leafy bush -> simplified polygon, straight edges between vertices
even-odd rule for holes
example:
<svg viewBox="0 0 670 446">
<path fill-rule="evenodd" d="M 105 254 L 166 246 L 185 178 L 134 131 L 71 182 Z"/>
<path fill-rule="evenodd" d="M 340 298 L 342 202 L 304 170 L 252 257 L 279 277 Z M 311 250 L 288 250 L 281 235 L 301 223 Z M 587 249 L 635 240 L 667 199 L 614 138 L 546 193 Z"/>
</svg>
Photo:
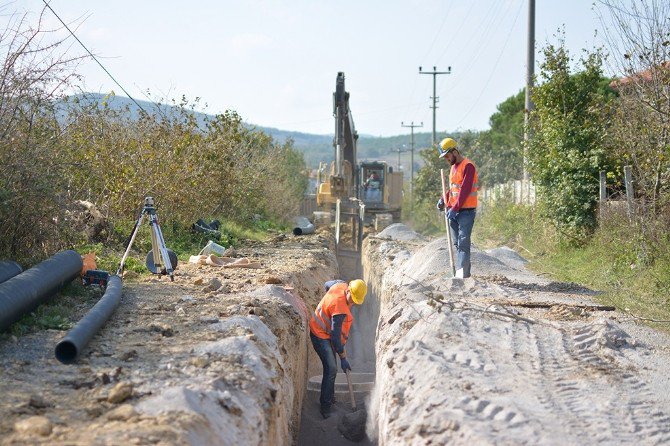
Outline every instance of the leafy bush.
<svg viewBox="0 0 670 446">
<path fill-rule="evenodd" d="M 529 171 L 538 190 L 543 212 L 553 223 L 563 236 L 575 242 L 580 242 L 597 226 L 595 213 L 598 196 L 599 172 L 608 168 L 609 162 L 606 155 L 604 139 L 606 133 L 607 117 L 603 111 L 609 99 L 602 89 L 603 82 L 600 53 L 596 52 L 581 60 L 583 71 L 572 75 L 569 55 L 562 42 L 559 46 L 548 45 L 544 50 L 545 60 L 541 66 L 541 76 L 545 82 L 534 90 L 533 99 L 536 108 L 531 115 L 531 124 L 533 132 L 528 153 Z"/>
</svg>

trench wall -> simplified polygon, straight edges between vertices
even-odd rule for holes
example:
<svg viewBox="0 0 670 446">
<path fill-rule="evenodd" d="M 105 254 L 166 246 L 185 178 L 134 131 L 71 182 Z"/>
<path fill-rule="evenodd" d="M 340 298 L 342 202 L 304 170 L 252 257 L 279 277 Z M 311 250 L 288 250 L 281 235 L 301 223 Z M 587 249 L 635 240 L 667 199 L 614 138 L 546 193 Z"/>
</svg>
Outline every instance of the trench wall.
<svg viewBox="0 0 670 446">
<path fill-rule="evenodd" d="M 194 366 L 183 369 L 179 377 L 168 383 L 158 383 L 152 388 L 140 389 L 149 395 L 133 407 L 143 421 L 128 427 L 120 423 L 107 425 L 97 438 L 101 444 L 112 444 L 120 438 L 121 431 L 130 438 L 146 438 L 147 432 L 159 425 L 162 439 L 171 438 L 170 444 L 212 445 L 289 445 L 295 443 L 300 427 L 300 416 L 308 378 L 307 365 L 312 350 L 308 335 L 308 316 L 322 296 L 323 282 L 335 276 L 337 267 L 334 255 L 321 253 L 322 260 L 282 278 L 282 283 L 291 285 L 288 291 L 284 286 L 270 285 L 261 286 L 253 291 L 230 296 L 218 319 L 204 322 L 203 328 L 209 340 L 182 350 L 172 349 L 170 355 L 172 363 L 183 359 Z"/>
</svg>

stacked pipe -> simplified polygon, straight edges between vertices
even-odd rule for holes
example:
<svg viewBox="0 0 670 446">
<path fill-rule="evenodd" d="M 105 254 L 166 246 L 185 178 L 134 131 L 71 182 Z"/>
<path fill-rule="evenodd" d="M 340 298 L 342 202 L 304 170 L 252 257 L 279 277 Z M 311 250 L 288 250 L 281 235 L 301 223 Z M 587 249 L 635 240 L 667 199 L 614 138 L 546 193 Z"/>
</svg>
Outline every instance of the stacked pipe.
<svg viewBox="0 0 670 446">
<path fill-rule="evenodd" d="M 5 282 L 0 283 L 0 331 L 5 330 L 25 314 L 30 312 L 54 294 L 61 288 L 79 275 L 83 265 L 81 257 L 78 253 L 72 250 L 68 250 L 59 253 L 22 273 L 15 276 Z"/>
<path fill-rule="evenodd" d="M 21 267 L 18 263 L 8 260 L 0 261 L 0 283 L 2 283 L 21 273 L 23 271 Z"/>
<path fill-rule="evenodd" d="M 65 364 L 70 364 L 75 362 L 81 352 L 100 329 L 115 310 L 120 301 L 122 293 L 122 281 L 119 276 L 115 275 L 109 278 L 107 285 L 106 291 L 102 297 L 96 304 L 58 344 L 55 349 L 55 355 L 58 360 Z"/>
</svg>

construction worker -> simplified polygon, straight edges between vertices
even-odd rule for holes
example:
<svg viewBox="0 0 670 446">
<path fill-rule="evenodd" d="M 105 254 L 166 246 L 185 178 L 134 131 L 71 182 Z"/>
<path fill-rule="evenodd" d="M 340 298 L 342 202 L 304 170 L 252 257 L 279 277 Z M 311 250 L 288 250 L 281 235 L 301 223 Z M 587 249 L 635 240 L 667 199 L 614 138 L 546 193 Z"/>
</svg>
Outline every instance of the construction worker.
<svg viewBox="0 0 670 446">
<path fill-rule="evenodd" d="M 379 174 L 374 170 L 367 179 L 364 184 L 365 192 L 365 199 L 372 201 L 381 201 L 380 179 Z"/>
<path fill-rule="evenodd" d="M 443 198 L 438 199 L 437 208 L 444 211 L 445 205 L 453 244 L 457 250 L 456 273 L 455 277 L 462 278 L 470 277 L 471 269 L 470 255 L 471 247 L 471 234 L 476 214 L 477 201 L 478 179 L 476 168 L 472 161 L 462 156 L 457 146 L 457 142 L 451 138 L 444 138 L 439 144 L 439 157 L 445 159 L 451 166 L 449 177 L 449 188 L 446 204 Z"/>
<path fill-rule="evenodd" d="M 333 280 L 325 283 L 326 294 L 321 300 L 310 320 L 310 336 L 312 344 L 323 365 L 323 374 L 320 397 L 320 413 L 325 418 L 331 417 L 331 407 L 334 401 L 335 380 L 337 375 L 336 355 L 339 355 L 341 367 L 343 372 L 351 371 L 351 367 L 346 357 L 345 346 L 353 320 L 350 309 L 353 304 L 362 305 L 367 292 L 367 285 L 363 280 L 357 279 L 347 283 L 341 280 Z"/>
</svg>

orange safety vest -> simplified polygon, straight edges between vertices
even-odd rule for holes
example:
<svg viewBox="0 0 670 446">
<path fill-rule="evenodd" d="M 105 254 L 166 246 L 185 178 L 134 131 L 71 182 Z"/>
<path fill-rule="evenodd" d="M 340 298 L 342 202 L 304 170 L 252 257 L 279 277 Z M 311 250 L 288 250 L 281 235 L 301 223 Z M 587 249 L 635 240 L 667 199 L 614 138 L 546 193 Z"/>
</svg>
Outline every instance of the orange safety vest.
<svg viewBox="0 0 670 446">
<path fill-rule="evenodd" d="M 348 287 L 348 283 L 338 283 L 333 285 L 322 299 L 313 314 L 310 320 L 310 331 L 317 337 L 323 339 L 330 339 L 333 328 L 333 316 L 340 314 L 345 314 L 346 316 L 343 322 L 341 335 L 341 342 L 344 346 L 347 340 L 350 328 L 353 322 L 353 317 L 347 304 L 346 293 Z"/>
<path fill-rule="evenodd" d="M 461 185 L 464 179 L 465 167 L 469 164 L 474 165 L 471 160 L 464 158 L 462 162 L 457 165 L 453 165 L 451 168 L 449 177 L 450 187 L 450 194 L 448 202 L 448 207 L 452 207 L 457 203 Z M 478 203 L 477 195 L 478 187 L 478 175 L 475 167 L 475 171 L 471 192 L 461 207 L 462 209 L 471 208 L 476 208 Z"/>
</svg>

